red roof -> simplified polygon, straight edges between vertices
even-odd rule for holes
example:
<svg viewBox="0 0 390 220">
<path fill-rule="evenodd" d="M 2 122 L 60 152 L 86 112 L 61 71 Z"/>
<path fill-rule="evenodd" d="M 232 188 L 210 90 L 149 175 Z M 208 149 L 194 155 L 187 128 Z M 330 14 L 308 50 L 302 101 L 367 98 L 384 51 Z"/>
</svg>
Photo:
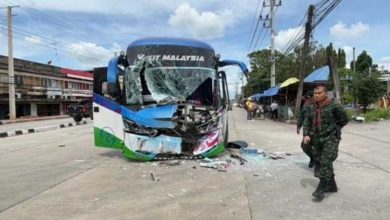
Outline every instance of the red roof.
<svg viewBox="0 0 390 220">
<path fill-rule="evenodd" d="M 65 68 L 61 68 L 61 73 L 66 75 L 67 77 L 80 79 L 93 80 L 93 74 L 92 74 L 88 72 L 76 70 L 69 69 Z"/>
</svg>

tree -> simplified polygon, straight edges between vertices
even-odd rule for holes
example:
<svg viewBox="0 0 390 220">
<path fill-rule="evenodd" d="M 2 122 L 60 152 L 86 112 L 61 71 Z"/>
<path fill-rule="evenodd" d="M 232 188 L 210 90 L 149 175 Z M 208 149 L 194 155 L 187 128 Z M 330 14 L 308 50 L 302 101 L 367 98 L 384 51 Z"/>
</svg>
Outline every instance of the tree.
<svg viewBox="0 0 390 220">
<path fill-rule="evenodd" d="M 356 64 L 356 72 L 364 73 L 368 73 L 370 67 L 372 66 L 373 62 L 371 56 L 368 55 L 366 51 L 364 51 L 357 57 Z"/>
<path fill-rule="evenodd" d="M 346 64 L 346 54 L 344 50 L 340 48 L 338 49 L 337 58 L 337 64 L 338 68 L 345 68 Z"/>
<path fill-rule="evenodd" d="M 373 74 L 366 76 L 361 75 L 363 74 L 359 74 L 354 80 L 355 94 L 357 97 L 359 101 L 359 103 L 363 105 L 363 111 L 366 112 L 367 106 L 372 103 L 374 102 L 383 95 L 386 91 L 385 85 L 383 84 L 379 78 L 380 74 Z"/>
<path fill-rule="evenodd" d="M 251 71 L 249 75 L 248 81 L 244 89 L 244 96 L 246 97 L 260 92 L 268 88 L 269 88 L 270 82 L 270 64 L 271 66 L 270 59 L 270 50 L 263 49 L 263 50 L 250 53 L 248 56 L 250 60 Z"/>
<path fill-rule="evenodd" d="M 334 58 L 335 61 L 337 58 L 337 54 L 334 48 L 333 49 L 333 44 L 331 43 L 327 46 L 326 51 L 327 58 L 331 58 L 330 57 Z"/>
</svg>

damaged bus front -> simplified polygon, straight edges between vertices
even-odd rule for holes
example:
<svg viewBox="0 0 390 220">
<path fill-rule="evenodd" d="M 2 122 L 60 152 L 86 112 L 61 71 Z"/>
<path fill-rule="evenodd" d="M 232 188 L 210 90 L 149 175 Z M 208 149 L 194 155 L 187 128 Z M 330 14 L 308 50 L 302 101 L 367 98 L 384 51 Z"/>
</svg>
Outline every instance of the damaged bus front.
<svg viewBox="0 0 390 220">
<path fill-rule="evenodd" d="M 135 41 L 128 46 L 127 53 L 111 60 L 107 68 L 94 68 L 94 124 L 95 146 L 120 149 L 127 158 L 142 161 L 164 158 L 187 157 L 211 157 L 223 152 L 228 139 L 227 111 L 229 107 L 228 89 L 225 72 L 217 70 L 218 68 L 229 65 L 237 65 L 247 74 L 247 67 L 241 62 L 226 60 L 221 62 L 211 46 L 200 41 L 185 39 L 163 38 L 149 38 Z"/>
</svg>

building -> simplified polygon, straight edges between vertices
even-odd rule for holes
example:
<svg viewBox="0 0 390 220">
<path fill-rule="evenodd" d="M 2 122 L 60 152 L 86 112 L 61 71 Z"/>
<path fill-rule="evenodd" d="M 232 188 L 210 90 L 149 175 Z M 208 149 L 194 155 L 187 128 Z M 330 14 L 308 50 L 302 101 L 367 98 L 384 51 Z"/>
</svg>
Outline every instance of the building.
<svg viewBox="0 0 390 220">
<path fill-rule="evenodd" d="M 49 116 L 66 114 L 66 110 L 68 105 L 72 104 L 84 99 L 92 99 L 93 79 L 92 73 L 84 71 L 73 70 L 45 64 L 38 63 L 20 59 L 14 59 L 14 76 L 15 90 L 16 112 L 16 117 L 37 116 Z M 8 87 L 9 83 L 8 76 L 8 57 L 0 55 L 0 119 L 8 119 L 9 105 L 9 96 Z"/>
</svg>

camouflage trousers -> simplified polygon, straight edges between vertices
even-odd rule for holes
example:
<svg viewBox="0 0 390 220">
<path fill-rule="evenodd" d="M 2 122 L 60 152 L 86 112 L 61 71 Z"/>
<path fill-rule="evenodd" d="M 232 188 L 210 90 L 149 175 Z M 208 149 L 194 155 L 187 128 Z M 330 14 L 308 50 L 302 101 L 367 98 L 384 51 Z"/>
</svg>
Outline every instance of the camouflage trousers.
<svg viewBox="0 0 390 220">
<path fill-rule="evenodd" d="M 319 177 L 321 178 L 328 179 L 326 180 L 331 179 L 334 175 L 333 163 L 336 159 L 338 155 L 338 148 L 340 140 L 335 137 L 333 138 L 328 138 L 324 141 L 323 138 L 314 137 L 313 140 L 313 153 L 317 161 L 319 161 L 320 165 L 320 173 Z"/>
<path fill-rule="evenodd" d="M 313 158 L 314 158 L 314 156 L 312 144 L 311 142 L 307 144 L 305 144 L 302 140 L 301 145 L 301 147 L 303 151 L 308 157 Z"/>
</svg>

